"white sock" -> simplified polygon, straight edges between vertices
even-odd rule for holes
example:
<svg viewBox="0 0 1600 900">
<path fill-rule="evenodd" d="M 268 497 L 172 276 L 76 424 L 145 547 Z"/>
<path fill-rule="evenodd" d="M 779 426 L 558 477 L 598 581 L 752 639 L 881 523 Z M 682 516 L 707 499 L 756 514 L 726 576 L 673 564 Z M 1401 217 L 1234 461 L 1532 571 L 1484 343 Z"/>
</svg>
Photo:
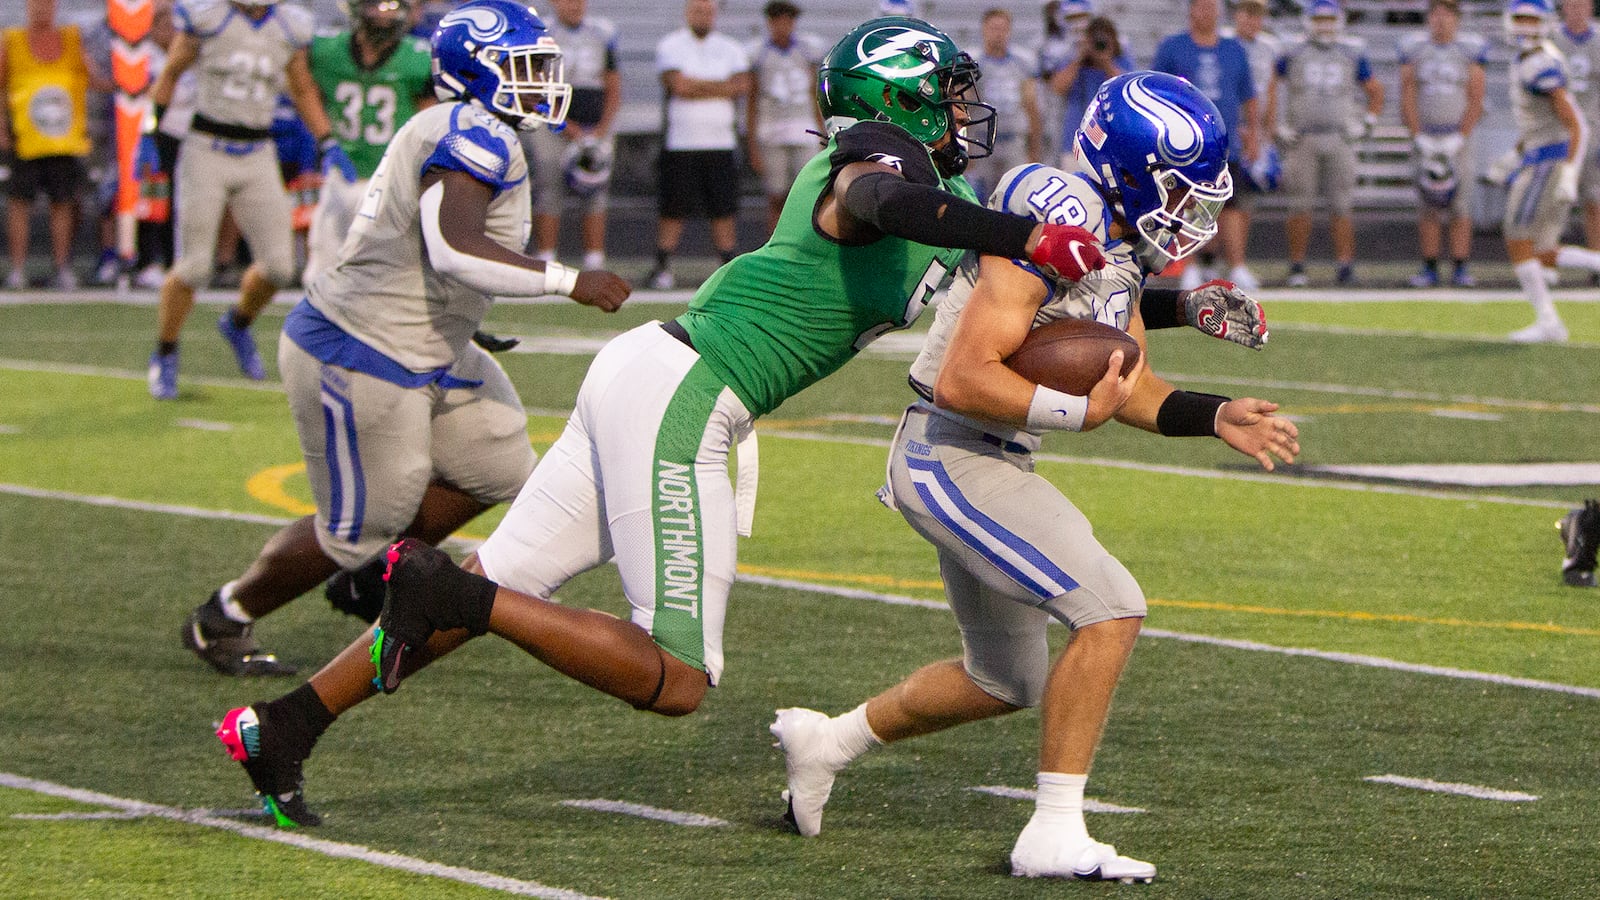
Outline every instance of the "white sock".
<svg viewBox="0 0 1600 900">
<path fill-rule="evenodd" d="M 1578 268 L 1593 272 L 1600 272 L 1600 252 L 1580 247 L 1569 245 L 1563 245 L 1557 249 L 1556 262 L 1558 267 Z"/>
<path fill-rule="evenodd" d="M 1038 772 L 1036 806 L 1030 825 L 1036 823 L 1062 833 L 1068 840 L 1088 840 L 1089 836 L 1083 817 L 1083 799 L 1087 775 L 1049 772 Z"/>
<path fill-rule="evenodd" d="M 605 268 L 605 255 L 603 251 L 589 251 L 584 254 L 582 266 L 582 270 L 599 270 Z"/>
<path fill-rule="evenodd" d="M 846 762 L 855 759 L 872 748 L 883 744 L 882 740 L 872 731 L 866 715 L 866 702 L 852 710 L 832 719 L 834 737 Z"/>
<path fill-rule="evenodd" d="M 553 262 L 556 258 L 556 253 L 554 249 L 548 250 L 539 250 L 534 254 L 534 258 L 540 261 L 547 262 Z"/>
<path fill-rule="evenodd" d="M 237 581 L 229 581 L 219 591 L 219 607 L 228 619 L 243 624 L 249 624 L 254 621 L 254 617 L 244 610 L 242 606 L 232 599 L 233 594 Z"/>
<path fill-rule="evenodd" d="M 1534 307 L 1537 321 L 1541 323 L 1559 322 L 1559 317 L 1555 310 L 1542 270 L 1539 260 L 1535 258 L 1523 261 L 1514 267 L 1514 271 L 1525 296 Z"/>
</svg>

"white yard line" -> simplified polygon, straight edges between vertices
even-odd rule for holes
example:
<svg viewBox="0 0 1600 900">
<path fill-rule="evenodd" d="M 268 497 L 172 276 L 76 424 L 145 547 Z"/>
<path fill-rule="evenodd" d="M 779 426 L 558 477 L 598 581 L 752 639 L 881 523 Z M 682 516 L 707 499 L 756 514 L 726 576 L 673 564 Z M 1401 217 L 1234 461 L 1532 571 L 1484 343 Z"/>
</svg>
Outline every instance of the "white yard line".
<svg viewBox="0 0 1600 900">
<path fill-rule="evenodd" d="M 695 813 L 683 812 L 623 801 L 599 799 L 568 799 L 560 802 L 564 806 L 644 818 L 687 827 L 725 827 L 733 824 L 726 820 Z"/>
<path fill-rule="evenodd" d="M 1537 795 L 1463 783 L 1439 782 L 1428 779 L 1387 774 L 1363 777 L 1366 782 L 1388 784 L 1420 790 L 1505 802 L 1530 802 L 1540 799 Z"/>
<path fill-rule="evenodd" d="M 399 854 L 376 850 L 363 846 L 309 837 L 302 832 L 249 824 L 209 814 L 210 810 L 189 810 L 118 797 L 0 771 L 0 786 L 24 790 L 97 806 L 107 807 L 134 815 L 161 818 L 231 832 L 247 838 L 283 844 L 334 858 L 349 859 L 417 874 L 447 879 L 516 895 L 563 900 L 596 900 L 588 895 L 487 872 L 437 863 Z"/>
<path fill-rule="evenodd" d="M 968 787 L 970 791 L 1006 798 L 1032 801 L 1036 799 L 1037 794 L 1036 790 L 1003 786 L 990 785 Z M 1147 812 L 1144 808 L 1122 806 L 1086 797 L 1083 801 L 1084 812 L 1119 814 L 1137 814 Z"/>
</svg>

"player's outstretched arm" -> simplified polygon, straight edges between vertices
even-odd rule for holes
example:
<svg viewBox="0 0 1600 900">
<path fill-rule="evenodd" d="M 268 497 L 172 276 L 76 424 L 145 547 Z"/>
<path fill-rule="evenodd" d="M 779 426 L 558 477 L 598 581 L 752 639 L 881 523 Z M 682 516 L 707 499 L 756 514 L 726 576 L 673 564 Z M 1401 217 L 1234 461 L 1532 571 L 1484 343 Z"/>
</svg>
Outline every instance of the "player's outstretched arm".
<svg viewBox="0 0 1600 900">
<path fill-rule="evenodd" d="M 423 177 L 420 210 L 424 238 L 432 265 L 438 271 L 480 292 L 496 296 L 534 296 L 557 294 L 568 296 L 580 303 L 611 312 L 620 307 L 632 290 L 626 281 L 607 271 L 581 272 L 559 264 L 537 260 L 500 245 L 486 235 L 489 202 L 493 197 L 490 186 L 465 172 L 432 170 Z"/>
<path fill-rule="evenodd" d="M 861 161 L 844 166 L 836 176 L 831 197 L 818 212 L 818 224 L 832 237 L 849 240 L 886 234 L 929 246 L 965 249 L 1008 259 L 1028 259 L 1051 273 L 1074 281 L 1106 265 L 1096 236 L 1079 226 L 1039 223 L 1030 218 L 992 210 L 957 197 L 935 186 L 908 182 L 896 168 L 877 162 Z"/>
<path fill-rule="evenodd" d="M 1275 470 L 1274 458 L 1291 465 L 1300 451 L 1297 426 L 1287 418 L 1275 414 L 1279 407 L 1277 403 L 1253 398 L 1239 398 L 1228 401 L 1217 410 L 1215 422 L 1216 435 L 1234 449 L 1257 460 L 1266 471 Z"/>
<path fill-rule="evenodd" d="M 1215 279 L 1191 290 L 1146 288 L 1140 302 L 1140 311 L 1147 329 L 1160 329 L 1188 326 L 1214 337 L 1230 341 L 1252 349 L 1263 349 L 1269 338 L 1265 313 L 1260 304 L 1230 281 Z"/>
</svg>

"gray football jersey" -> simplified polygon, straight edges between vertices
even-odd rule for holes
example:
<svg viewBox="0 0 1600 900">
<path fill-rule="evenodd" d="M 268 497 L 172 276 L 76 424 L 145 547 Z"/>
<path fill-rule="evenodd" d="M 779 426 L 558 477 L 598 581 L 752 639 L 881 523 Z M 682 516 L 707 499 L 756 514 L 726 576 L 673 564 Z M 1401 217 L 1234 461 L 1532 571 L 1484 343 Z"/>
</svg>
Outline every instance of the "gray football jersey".
<svg viewBox="0 0 1600 900">
<path fill-rule="evenodd" d="M 1245 41 L 1232 34 L 1245 47 L 1250 67 L 1253 83 L 1260 103 L 1265 104 L 1264 96 L 1271 79 L 1277 59 L 1282 53 L 1283 45 L 1279 38 L 1268 32 L 1261 30 L 1253 40 Z"/>
<path fill-rule="evenodd" d="M 1568 90 L 1574 102 L 1592 127 L 1600 121 L 1600 32 L 1592 28 L 1582 35 L 1574 36 L 1563 27 L 1556 29 L 1552 41 L 1565 57 L 1568 68 Z"/>
<path fill-rule="evenodd" d="M 1548 95 L 1557 88 L 1564 88 L 1568 84 L 1566 63 L 1562 53 L 1546 41 L 1539 48 L 1521 55 L 1512 63 L 1510 83 L 1511 102 L 1518 133 L 1518 146 L 1525 153 L 1553 144 L 1565 143 L 1570 135 L 1557 116 Z"/>
<path fill-rule="evenodd" d="M 764 143 L 788 146 L 801 145 L 815 146 L 818 140 L 807 132 L 818 128 L 812 93 L 821 62 L 828 50 L 816 36 L 796 32 L 789 48 L 778 48 L 768 38 L 751 44 L 747 47 L 752 69 L 760 84 L 758 115 L 759 139 Z"/>
<path fill-rule="evenodd" d="M 195 68 L 199 72 L 196 112 L 214 121 L 254 129 L 270 129 L 274 110 L 285 83 L 285 68 L 294 55 L 308 46 L 315 30 L 312 15 L 302 7 L 286 4 L 270 5 L 263 20 L 255 22 L 226 0 L 180 0 L 176 10 L 178 26 L 183 32 L 197 38 L 201 46 Z"/>
<path fill-rule="evenodd" d="M 1362 96 L 1360 85 L 1371 74 L 1362 42 L 1347 36 L 1329 44 L 1300 39 L 1289 46 L 1276 64 L 1276 72 L 1285 90 L 1283 113 L 1287 124 L 1303 133 L 1340 131 L 1359 116 Z"/>
<path fill-rule="evenodd" d="M 421 178 L 431 168 L 466 172 L 493 188 L 485 234 L 499 244 L 521 252 L 529 236 L 530 197 L 527 164 L 515 131 L 477 105 L 446 101 L 419 112 L 399 130 L 380 162 L 334 268 L 314 280 L 307 293 L 312 304 L 343 330 L 413 371 L 422 372 L 452 365 L 478 327 L 494 299 L 435 271 L 426 253 L 420 218 Z"/>
<path fill-rule="evenodd" d="M 1458 130 L 1466 111 L 1467 89 L 1473 68 L 1485 64 L 1488 51 L 1487 42 L 1479 35 L 1459 34 L 1454 41 L 1444 44 L 1435 43 L 1425 32 L 1405 36 L 1399 45 L 1399 62 L 1413 66 L 1418 86 L 1418 108 L 1419 122 L 1423 130 L 1437 133 Z"/>
<path fill-rule="evenodd" d="M 1126 331 L 1143 291 L 1144 275 L 1129 242 L 1108 238 L 1111 215 L 1100 194 L 1085 173 L 1032 164 L 1015 167 L 1002 176 L 988 201 L 988 207 L 1050 223 L 1076 225 L 1091 231 L 1101 242 L 1107 265 L 1077 281 L 1052 278 L 1024 261 L 1012 261 L 1040 278 L 1049 293 L 1034 317 L 1033 328 L 1063 318 L 1092 319 Z M 976 283 L 978 268 L 977 254 L 968 253 L 937 303 L 933 325 L 909 375 L 915 383 L 929 389 L 934 385 L 959 316 Z"/>
</svg>

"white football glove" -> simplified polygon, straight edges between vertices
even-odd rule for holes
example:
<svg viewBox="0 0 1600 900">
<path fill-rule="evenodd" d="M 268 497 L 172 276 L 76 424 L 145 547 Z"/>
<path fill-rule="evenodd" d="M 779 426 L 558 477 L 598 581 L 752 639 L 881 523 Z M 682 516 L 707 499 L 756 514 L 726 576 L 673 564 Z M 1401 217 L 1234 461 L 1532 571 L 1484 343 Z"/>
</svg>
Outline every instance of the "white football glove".
<svg viewBox="0 0 1600 900">
<path fill-rule="evenodd" d="M 1205 283 L 1183 294 L 1184 315 L 1187 324 L 1208 335 L 1233 342 L 1252 349 L 1263 349 L 1269 337 L 1265 314 L 1259 303 L 1230 281 L 1217 279 Z"/>
<path fill-rule="evenodd" d="M 1491 162 L 1489 166 L 1483 172 L 1481 177 L 1485 182 L 1503 187 L 1508 185 L 1511 179 L 1521 165 L 1522 155 L 1520 151 L 1513 147 Z"/>
<path fill-rule="evenodd" d="M 1574 203 L 1578 199 L 1579 191 L 1579 175 L 1578 166 L 1571 161 L 1558 164 L 1556 170 L 1555 195 L 1560 202 L 1567 203 Z"/>
</svg>

